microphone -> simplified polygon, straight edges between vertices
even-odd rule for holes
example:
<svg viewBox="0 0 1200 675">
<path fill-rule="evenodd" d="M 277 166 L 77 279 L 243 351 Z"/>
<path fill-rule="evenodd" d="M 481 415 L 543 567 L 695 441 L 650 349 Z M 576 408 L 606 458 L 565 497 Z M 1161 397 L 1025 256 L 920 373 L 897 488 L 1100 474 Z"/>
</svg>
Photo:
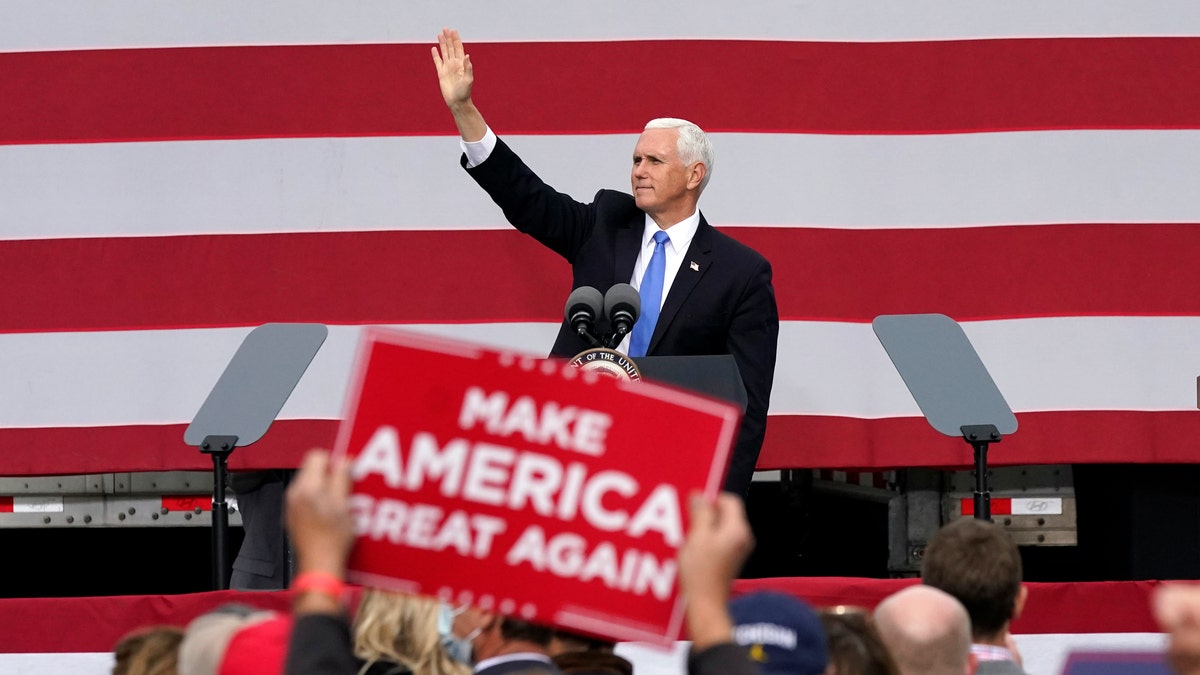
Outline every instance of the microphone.
<svg viewBox="0 0 1200 675">
<path fill-rule="evenodd" d="M 615 348 L 632 329 L 640 314 L 641 308 L 640 293 L 629 284 L 623 283 L 613 285 L 606 293 L 604 299 L 605 311 L 614 331 L 607 343 L 608 348 Z"/>
<path fill-rule="evenodd" d="M 592 332 L 596 318 L 602 314 L 604 299 L 601 294 L 595 287 L 584 286 L 576 289 L 570 294 L 566 302 L 564 313 L 566 321 L 580 336 L 584 338 L 592 345 L 598 347 L 602 345 Z"/>
</svg>

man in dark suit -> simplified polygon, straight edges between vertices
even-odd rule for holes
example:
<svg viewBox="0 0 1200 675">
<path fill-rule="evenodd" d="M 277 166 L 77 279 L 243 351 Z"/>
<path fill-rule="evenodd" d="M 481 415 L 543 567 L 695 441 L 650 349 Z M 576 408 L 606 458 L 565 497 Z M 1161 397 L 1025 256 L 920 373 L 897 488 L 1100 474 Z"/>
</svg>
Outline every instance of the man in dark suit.
<svg viewBox="0 0 1200 675">
<path fill-rule="evenodd" d="M 712 228 L 698 210 L 698 201 L 712 171 L 712 146 L 697 125 L 678 119 L 651 120 L 634 148 L 631 184 L 633 195 L 602 189 L 590 204 L 579 203 L 545 184 L 488 127 L 471 98 L 474 71 L 457 32 L 446 29 L 432 52 L 442 93 L 463 138 L 463 166 L 503 210 L 510 223 L 563 256 L 573 267 L 573 288 L 592 286 L 603 292 L 615 284 L 632 283 L 642 295 L 642 317 L 618 348 L 632 356 L 733 354 L 748 395 L 747 408 L 726 479 L 726 490 L 745 496 L 763 441 L 776 355 L 778 317 L 769 264 L 760 254 Z M 564 321 L 550 355 L 569 358 L 591 346 Z"/>
<path fill-rule="evenodd" d="M 470 607 L 456 617 L 454 627 L 456 631 L 462 626 L 467 634 L 475 636 L 471 641 L 473 648 L 474 672 L 478 675 L 524 675 L 541 674 L 552 675 L 560 673 L 547 653 L 554 633 L 552 629 L 476 608 Z"/>
</svg>

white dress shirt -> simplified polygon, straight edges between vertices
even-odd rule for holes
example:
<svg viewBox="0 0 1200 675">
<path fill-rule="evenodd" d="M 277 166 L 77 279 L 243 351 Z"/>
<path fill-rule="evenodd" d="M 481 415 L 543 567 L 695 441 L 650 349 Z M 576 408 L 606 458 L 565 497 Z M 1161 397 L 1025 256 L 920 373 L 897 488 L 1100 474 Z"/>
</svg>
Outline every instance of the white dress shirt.
<svg viewBox="0 0 1200 675">
<path fill-rule="evenodd" d="M 659 305 L 660 310 L 665 301 L 692 239 L 697 231 L 699 223 L 699 212 L 695 211 L 691 216 L 665 229 L 670 238 L 664 246 L 665 260 L 663 290 Z M 634 268 L 630 284 L 640 291 L 642 278 L 653 254 L 655 246 L 654 235 L 660 228 L 650 215 L 645 214 L 642 243 Z M 626 335 L 617 349 L 623 353 L 628 353 L 630 336 Z"/>
</svg>

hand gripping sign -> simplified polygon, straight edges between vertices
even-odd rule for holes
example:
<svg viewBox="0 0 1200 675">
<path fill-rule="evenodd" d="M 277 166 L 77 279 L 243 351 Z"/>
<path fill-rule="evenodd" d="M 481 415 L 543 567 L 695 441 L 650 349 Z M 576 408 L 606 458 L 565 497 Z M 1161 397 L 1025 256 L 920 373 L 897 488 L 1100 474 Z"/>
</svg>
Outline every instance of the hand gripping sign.
<svg viewBox="0 0 1200 675">
<path fill-rule="evenodd" d="M 671 642 L 680 638 L 684 613 L 676 582 L 676 551 L 683 541 L 686 498 L 692 489 L 717 494 L 740 416 L 736 407 L 651 383 L 630 383 L 581 371 L 562 361 L 548 361 L 415 334 L 370 329 L 366 331 L 336 450 L 350 458 L 355 489 L 351 502 L 358 536 L 348 578 L 361 584 L 435 596 L 537 622 L 620 640 Z"/>
</svg>

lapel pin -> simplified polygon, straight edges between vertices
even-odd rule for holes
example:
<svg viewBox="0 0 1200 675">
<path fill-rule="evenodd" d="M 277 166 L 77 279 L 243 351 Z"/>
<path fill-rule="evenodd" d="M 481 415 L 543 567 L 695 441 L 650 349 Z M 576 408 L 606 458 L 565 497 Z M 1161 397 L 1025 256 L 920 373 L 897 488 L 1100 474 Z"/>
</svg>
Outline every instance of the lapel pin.
<svg viewBox="0 0 1200 675">
<path fill-rule="evenodd" d="M 694 271 L 699 271 L 700 268 L 697 262 L 691 260 L 690 265 L 690 269 Z"/>
</svg>

